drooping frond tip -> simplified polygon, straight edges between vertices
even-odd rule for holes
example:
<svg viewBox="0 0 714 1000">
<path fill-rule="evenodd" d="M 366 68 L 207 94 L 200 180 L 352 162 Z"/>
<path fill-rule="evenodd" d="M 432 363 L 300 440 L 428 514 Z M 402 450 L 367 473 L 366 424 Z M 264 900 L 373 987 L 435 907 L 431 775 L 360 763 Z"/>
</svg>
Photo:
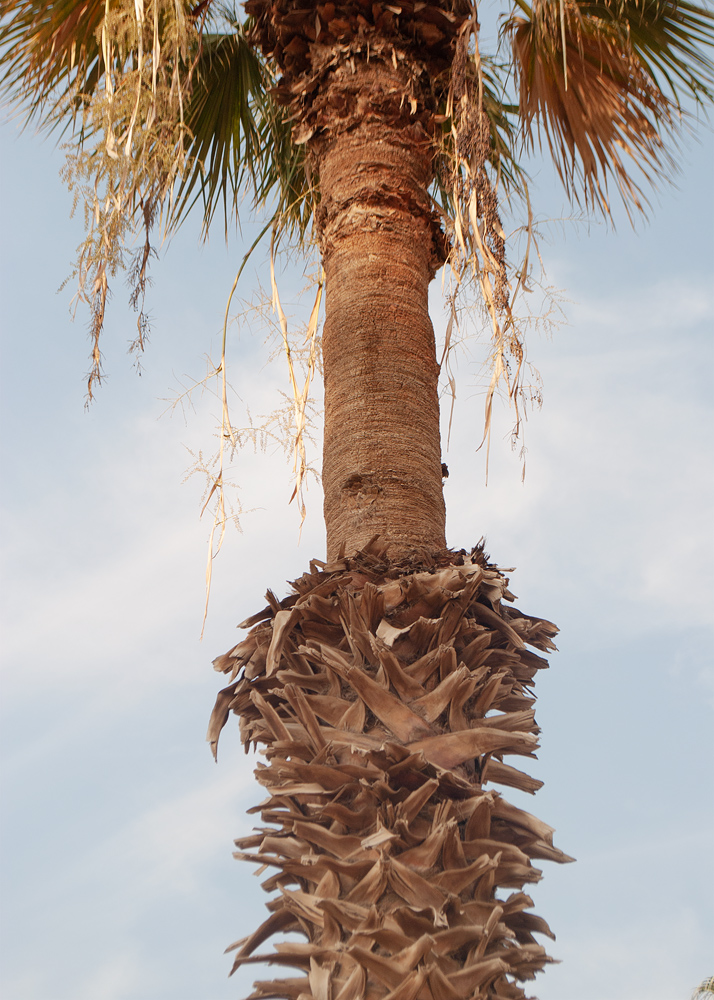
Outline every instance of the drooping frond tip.
<svg viewBox="0 0 714 1000">
<path fill-rule="evenodd" d="M 702 105 L 714 98 L 714 64 L 706 51 L 714 44 L 714 13 L 696 4 L 671 0 L 602 0 L 593 4 L 579 0 L 515 0 L 520 13 L 509 18 L 503 31 L 511 40 L 525 140 L 532 147 L 544 139 L 568 193 L 575 200 L 610 215 L 607 182 L 613 179 L 627 208 L 643 209 L 642 181 L 652 184 L 674 172 L 675 162 L 667 142 L 687 126 L 683 98 Z"/>
<path fill-rule="evenodd" d="M 692 1000 L 709 1000 L 710 997 L 714 996 L 714 976 L 712 976 L 703 981 L 696 989 L 692 996 Z"/>
</svg>

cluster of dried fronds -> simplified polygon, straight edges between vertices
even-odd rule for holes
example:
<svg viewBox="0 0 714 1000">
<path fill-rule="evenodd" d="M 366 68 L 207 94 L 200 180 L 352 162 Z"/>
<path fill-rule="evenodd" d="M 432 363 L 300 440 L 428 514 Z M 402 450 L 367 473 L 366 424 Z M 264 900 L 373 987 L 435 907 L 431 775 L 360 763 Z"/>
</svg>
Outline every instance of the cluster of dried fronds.
<svg viewBox="0 0 714 1000">
<path fill-rule="evenodd" d="M 512 306 L 520 291 L 526 288 L 530 269 L 531 244 L 534 234 L 525 176 L 512 159 L 513 127 L 502 101 L 497 100 L 495 90 L 499 83 L 498 67 L 481 61 L 478 38 L 478 25 L 475 18 L 465 23 L 457 40 L 446 110 L 449 127 L 441 152 L 438 183 L 451 242 L 447 265 L 452 279 L 449 299 L 450 313 L 443 356 L 447 364 L 450 342 L 460 309 L 460 298 L 475 287 L 477 300 L 486 312 L 491 334 L 482 443 L 486 442 L 486 477 L 494 397 L 500 390 L 516 412 L 512 437 L 520 437 L 522 409 L 529 397 L 530 383 L 526 381 L 527 373 L 539 381 L 537 370 L 533 372 L 526 366 L 525 325 Z M 523 257 L 515 262 L 507 256 L 506 236 L 501 223 L 501 197 L 519 195 L 529 211 L 526 226 L 527 239 Z M 455 384 L 449 379 L 453 397 Z"/>
<path fill-rule="evenodd" d="M 507 755 L 533 756 L 538 744 L 531 686 L 547 660 L 527 648 L 553 650 L 554 625 L 511 608 L 507 579 L 477 550 L 391 562 L 375 541 L 358 554 L 330 565 L 314 561 L 283 602 L 268 593 L 268 607 L 242 624 L 253 629 L 235 648 L 215 661 L 215 669 L 231 675 L 231 684 L 219 693 L 208 736 L 214 749 L 231 710 L 240 716 L 243 742 L 263 749 L 268 760 L 255 771 L 269 798 L 256 809 L 267 826 L 237 842 L 239 856 L 278 870 L 263 886 L 279 894 L 267 905 L 271 915 L 253 935 L 231 947 L 238 950 L 233 968 L 256 961 L 299 968 L 300 977 L 257 983 L 252 997 L 317 998 L 336 1000 L 469 1000 L 525 997 L 517 983 L 529 980 L 550 960 L 533 933 L 551 934 L 546 922 L 533 914 L 523 886 L 541 879 L 534 860 L 571 861 L 552 844 L 552 830 L 487 785 L 507 785 L 532 794 L 542 784 L 503 760 Z M 277 943 L 273 952 L 255 953 L 266 938 L 293 930 L 307 940 Z"/>
<path fill-rule="evenodd" d="M 3 71 L 0 86 L 44 127 L 71 133 L 63 176 L 74 195 L 73 211 L 81 204 L 84 212 L 86 236 L 78 251 L 75 269 L 79 298 L 89 307 L 92 348 L 88 387 L 89 400 L 102 376 L 100 337 L 112 279 L 126 275 L 130 288 L 130 302 L 138 314 L 137 333 L 130 350 L 142 351 L 149 326 L 144 304 L 155 230 L 160 222 L 165 231 L 180 224 L 199 197 L 203 199 L 206 228 L 220 199 L 235 206 L 247 175 L 258 199 L 269 194 L 277 180 L 267 150 L 278 148 L 280 126 L 267 93 L 273 78 L 247 41 L 241 24 L 230 9 L 217 9 L 213 32 L 187 0 L 65 0 L 49 5 L 29 0 L 2 3 L 0 32 Z"/>
<path fill-rule="evenodd" d="M 76 72 L 54 111 L 59 116 L 71 112 L 82 141 L 68 145 L 64 179 L 84 210 L 86 237 L 78 250 L 76 270 L 79 297 L 89 306 L 92 359 L 87 385 L 89 400 L 102 377 L 100 342 L 111 277 L 127 271 L 131 289 L 131 303 L 138 313 L 138 334 L 131 349 L 142 351 L 149 323 L 144 308 L 148 264 L 153 253 L 150 234 L 185 170 L 188 133 L 184 110 L 190 89 L 195 30 L 182 5 L 170 0 L 118 0 L 106 5 L 96 35 L 98 49 L 93 72 L 102 77 L 102 85 L 85 89 L 87 72 Z M 137 231 L 143 232 L 143 244 L 138 249 L 131 246 Z"/>
</svg>

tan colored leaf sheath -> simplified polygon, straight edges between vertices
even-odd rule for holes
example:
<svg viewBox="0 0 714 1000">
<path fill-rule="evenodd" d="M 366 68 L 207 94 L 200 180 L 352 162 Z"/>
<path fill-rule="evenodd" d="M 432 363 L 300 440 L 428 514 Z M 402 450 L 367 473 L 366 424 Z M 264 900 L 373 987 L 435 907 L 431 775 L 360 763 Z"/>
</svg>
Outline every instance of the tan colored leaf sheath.
<svg viewBox="0 0 714 1000">
<path fill-rule="evenodd" d="M 530 814 L 507 803 L 491 784 L 505 784 L 533 792 L 541 783 L 499 759 L 509 755 L 533 755 L 538 736 L 531 685 L 546 661 L 525 647 L 551 648 L 555 626 L 512 609 L 506 578 L 478 551 L 393 558 L 383 543 L 373 541 L 353 556 L 318 564 L 293 584 L 294 593 L 280 603 L 270 596 L 268 615 L 256 616 L 249 637 L 215 662 L 218 669 L 238 679 L 219 694 L 209 735 L 215 744 L 229 709 L 240 716 L 243 742 L 260 746 L 267 760 L 256 772 L 269 797 L 258 808 L 264 827 L 236 842 L 237 856 L 274 869 L 264 888 L 277 894 L 270 904 L 271 915 L 253 935 L 235 945 L 235 966 L 263 962 L 296 968 L 296 975 L 257 982 L 251 1000 L 526 1000 L 521 985 L 551 961 L 533 934 L 551 934 L 546 922 L 532 913 L 523 887 L 541 878 L 535 859 L 572 860 L 552 845 L 552 829 Z M 304 940 L 280 942 L 266 955 L 255 950 L 274 935 L 296 931 Z"/>
</svg>

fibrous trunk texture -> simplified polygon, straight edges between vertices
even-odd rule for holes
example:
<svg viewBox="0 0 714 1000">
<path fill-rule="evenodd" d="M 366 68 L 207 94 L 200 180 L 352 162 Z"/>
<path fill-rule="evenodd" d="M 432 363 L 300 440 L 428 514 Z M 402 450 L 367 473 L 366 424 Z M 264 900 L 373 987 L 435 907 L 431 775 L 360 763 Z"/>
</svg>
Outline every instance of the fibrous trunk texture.
<svg viewBox="0 0 714 1000">
<path fill-rule="evenodd" d="M 235 966 L 262 961 L 297 969 L 299 974 L 256 984 L 252 997 L 297 1000 L 517 1000 L 526 996 L 518 983 L 528 980 L 550 960 L 532 933 L 551 935 L 547 923 L 529 911 L 533 903 L 522 889 L 541 878 L 534 859 L 571 860 L 552 844 L 552 830 L 525 811 L 508 804 L 490 785 L 508 785 L 532 793 L 542 784 L 504 761 L 508 755 L 533 756 L 537 741 L 531 684 L 547 661 L 527 648 L 551 650 L 555 626 L 502 603 L 513 599 L 506 578 L 476 549 L 469 554 L 444 551 L 427 560 L 392 560 L 375 540 L 353 557 L 327 564 L 314 561 L 283 602 L 268 594 L 269 606 L 242 625 L 253 626 L 246 639 L 214 662 L 233 682 L 219 694 L 208 735 L 214 747 L 231 710 L 240 716 L 243 742 L 263 749 L 266 759 L 255 771 L 269 798 L 256 809 L 265 825 L 237 843 L 239 857 L 276 869 L 263 888 L 277 894 L 268 905 L 270 916 L 254 934 L 236 944 Z M 266 955 L 259 948 L 267 938 L 295 931 L 305 940 L 278 942 Z"/>
<path fill-rule="evenodd" d="M 397 121 L 389 127 L 375 118 L 376 111 L 402 101 L 406 84 L 403 71 L 378 61 L 336 69 L 325 88 L 324 102 L 349 109 L 350 130 L 331 130 L 311 147 L 319 172 L 321 199 L 318 219 L 321 251 L 327 281 L 323 349 L 325 404 L 323 480 L 328 561 L 359 550 L 377 533 L 397 553 L 423 547 L 434 550 L 445 547 L 445 512 L 442 484 L 438 389 L 439 368 L 435 354 L 435 337 L 428 310 L 428 285 L 441 261 L 437 249 L 441 236 L 426 193 L 431 179 L 432 148 L 421 126 Z"/>
</svg>

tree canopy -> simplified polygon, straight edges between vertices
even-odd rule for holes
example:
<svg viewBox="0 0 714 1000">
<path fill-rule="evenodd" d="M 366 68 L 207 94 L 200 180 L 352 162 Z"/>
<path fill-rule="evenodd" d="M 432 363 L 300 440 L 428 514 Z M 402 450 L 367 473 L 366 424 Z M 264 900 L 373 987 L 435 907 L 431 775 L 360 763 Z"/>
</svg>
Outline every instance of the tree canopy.
<svg viewBox="0 0 714 1000">
<path fill-rule="evenodd" d="M 153 227 L 159 220 L 171 231 L 199 202 L 206 233 L 220 207 L 226 227 L 244 208 L 246 194 L 265 220 L 267 230 L 305 241 L 320 197 L 319 182 L 306 156 L 305 111 L 317 82 L 304 79 L 303 54 L 311 38 L 336 60 L 378 35 L 386 43 L 410 37 L 412 57 L 432 72 L 433 196 L 457 256 L 481 257 L 480 268 L 499 270 L 499 234 L 481 247 L 470 221 L 469 200 L 480 170 L 476 148 L 481 143 L 483 166 L 500 205 L 514 196 L 527 196 L 527 157 L 534 148 L 546 148 L 571 199 L 585 210 L 610 214 L 612 186 L 630 211 L 646 210 L 645 185 L 671 177 L 676 168 L 678 137 L 690 128 L 693 111 L 710 103 L 714 92 L 714 14 L 705 5 L 671 0 L 542 0 L 504 4 L 497 51 L 483 52 L 478 41 L 478 9 L 465 0 L 442 3 L 301 3 L 281 0 L 279 33 L 271 25 L 270 4 L 249 0 L 245 12 L 214 0 L 194 4 L 179 0 L 61 0 L 57 3 L 2 0 L 0 38 L 2 94 L 26 119 L 69 139 L 66 179 L 87 211 L 87 237 L 77 261 L 80 290 L 91 309 L 94 344 L 89 394 L 101 375 L 99 341 L 110 278 L 123 266 L 132 275 L 134 304 L 140 306 L 145 290 Z M 457 58 L 446 60 L 439 46 L 458 33 Z M 145 232 L 140 249 L 127 249 L 134 233 Z"/>
</svg>

